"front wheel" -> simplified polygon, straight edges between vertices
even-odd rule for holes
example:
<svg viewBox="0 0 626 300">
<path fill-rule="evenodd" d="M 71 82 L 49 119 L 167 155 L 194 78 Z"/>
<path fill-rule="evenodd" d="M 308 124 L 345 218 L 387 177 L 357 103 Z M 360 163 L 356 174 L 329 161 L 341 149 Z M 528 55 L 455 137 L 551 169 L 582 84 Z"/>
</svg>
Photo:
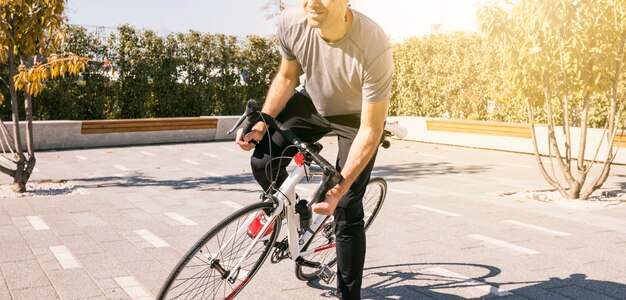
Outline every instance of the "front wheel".
<svg viewBox="0 0 626 300">
<path fill-rule="evenodd" d="M 185 255 L 167 278 L 156 299 L 232 299 L 242 290 L 258 270 L 268 255 L 280 230 L 281 221 L 278 214 L 271 220 L 265 213 L 273 210 L 273 204 L 266 202 L 258 202 L 243 208 L 230 215 L 204 235 Z M 264 232 L 260 232 L 266 222 L 272 222 L 266 228 Z M 240 268 L 235 269 L 236 265 L 241 260 Z M 254 244 L 254 239 L 258 236 L 259 240 Z M 248 255 L 244 257 L 247 251 Z"/>
<path fill-rule="evenodd" d="M 305 257 L 306 260 L 328 266 L 330 268 L 334 268 L 336 261 L 336 252 L 334 247 L 335 239 L 335 234 L 333 217 L 328 217 L 323 223 L 315 234 L 311 238 L 308 244 L 302 250 L 313 249 L 323 249 L 327 246 L 329 249 L 318 252 Z M 364 213 L 364 228 L 367 231 L 380 211 L 386 196 L 387 188 L 387 182 L 382 178 L 373 178 L 368 183 L 363 199 L 362 198 Z M 319 269 L 296 264 L 295 273 L 297 278 L 304 281 L 308 281 L 317 278 L 318 270 Z"/>
</svg>

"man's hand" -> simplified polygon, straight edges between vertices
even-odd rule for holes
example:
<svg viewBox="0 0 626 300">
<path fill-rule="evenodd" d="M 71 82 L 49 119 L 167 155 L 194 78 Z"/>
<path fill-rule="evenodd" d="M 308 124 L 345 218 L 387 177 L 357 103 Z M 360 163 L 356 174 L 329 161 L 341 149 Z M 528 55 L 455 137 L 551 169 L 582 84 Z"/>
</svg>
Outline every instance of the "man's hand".
<svg viewBox="0 0 626 300">
<path fill-rule="evenodd" d="M 240 147 L 242 149 L 246 151 L 250 151 L 252 149 L 256 147 L 256 143 L 262 140 L 263 136 L 266 132 L 266 126 L 264 122 L 259 122 L 252 128 L 253 129 L 242 138 L 242 133 L 243 129 L 238 129 L 236 137 L 236 142 Z"/>
<path fill-rule="evenodd" d="M 312 207 L 313 212 L 323 215 L 333 215 L 334 212 L 341 199 L 347 192 L 347 188 L 345 188 L 340 184 L 338 184 L 326 193 L 325 201 L 314 204 Z"/>
</svg>

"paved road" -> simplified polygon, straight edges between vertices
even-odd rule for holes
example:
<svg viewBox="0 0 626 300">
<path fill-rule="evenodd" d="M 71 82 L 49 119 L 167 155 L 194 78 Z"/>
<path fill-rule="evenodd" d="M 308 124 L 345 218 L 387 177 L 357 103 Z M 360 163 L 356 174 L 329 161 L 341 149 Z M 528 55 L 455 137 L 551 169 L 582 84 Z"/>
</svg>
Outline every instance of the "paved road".
<svg viewBox="0 0 626 300">
<path fill-rule="evenodd" d="M 391 149 L 381 149 L 374 174 L 388 179 L 390 190 L 384 208 L 368 234 L 368 248 L 364 284 L 364 297 L 368 299 L 456 299 L 479 298 L 525 299 L 626 299 L 626 205 L 584 207 L 542 202 L 520 196 L 501 197 L 499 194 L 548 189 L 536 168 L 534 158 L 528 155 L 409 142 L 395 141 Z M 258 190 L 250 174 L 247 155 L 229 142 L 80 150 L 38 153 L 37 170 L 31 181 L 54 179 L 68 180 L 67 186 L 53 184 L 54 196 L 46 196 L 44 191 L 37 191 L 29 197 L 0 199 L 0 299 L 150 299 L 155 295 L 167 274 L 190 245 L 204 232 L 235 209 L 258 200 Z M 330 287 L 319 282 L 307 283 L 294 279 L 292 262 L 284 261 L 276 265 L 266 264 L 243 293 L 240 299 L 323 299 Z M 604 190 L 625 190 L 626 167 L 616 165 Z M 332 139 L 324 139 L 325 153 L 333 153 L 336 146 Z"/>
</svg>

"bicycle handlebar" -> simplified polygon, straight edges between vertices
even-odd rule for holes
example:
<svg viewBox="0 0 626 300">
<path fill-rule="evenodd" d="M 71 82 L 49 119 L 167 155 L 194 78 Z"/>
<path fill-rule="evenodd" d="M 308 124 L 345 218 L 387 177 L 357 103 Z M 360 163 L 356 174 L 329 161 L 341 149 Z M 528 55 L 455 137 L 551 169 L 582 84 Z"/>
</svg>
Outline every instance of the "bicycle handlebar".
<svg viewBox="0 0 626 300">
<path fill-rule="evenodd" d="M 246 120 L 242 133 L 242 138 L 248 133 L 257 122 L 262 121 L 279 133 L 298 148 L 299 152 L 310 155 L 312 160 L 323 169 L 325 181 L 322 189 L 318 189 L 314 195 L 312 203 L 320 202 L 324 200 L 325 194 L 332 188 L 343 181 L 343 176 L 324 158 L 320 155 L 318 147 L 312 147 L 301 141 L 291 130 L 284 130 L 280 128 L 275 119 L 271 116 L 258 110 L 258 105 L 255 99 L 250 99 L 247 103 L 245 112 L 227 134 L 232 134 Z"/>
</svg>

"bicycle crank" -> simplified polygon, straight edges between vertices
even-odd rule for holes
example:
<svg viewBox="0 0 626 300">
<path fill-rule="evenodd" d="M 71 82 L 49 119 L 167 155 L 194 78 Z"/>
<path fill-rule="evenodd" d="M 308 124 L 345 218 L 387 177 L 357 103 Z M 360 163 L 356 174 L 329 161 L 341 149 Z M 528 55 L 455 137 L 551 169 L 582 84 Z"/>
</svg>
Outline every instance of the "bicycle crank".
<svg viewBox="0 0 626 300">
<path fill-rule="evenodd" d="M 290 258 L 290 255 L 288 251 L 288 243 L 287 238 L 284 238 L 283 241 L 277 242 L 274 244 L 274 248 L 273 252 L 271 256 L 271 262 L 275 264 L 287 258 Z"/>
</svg>

